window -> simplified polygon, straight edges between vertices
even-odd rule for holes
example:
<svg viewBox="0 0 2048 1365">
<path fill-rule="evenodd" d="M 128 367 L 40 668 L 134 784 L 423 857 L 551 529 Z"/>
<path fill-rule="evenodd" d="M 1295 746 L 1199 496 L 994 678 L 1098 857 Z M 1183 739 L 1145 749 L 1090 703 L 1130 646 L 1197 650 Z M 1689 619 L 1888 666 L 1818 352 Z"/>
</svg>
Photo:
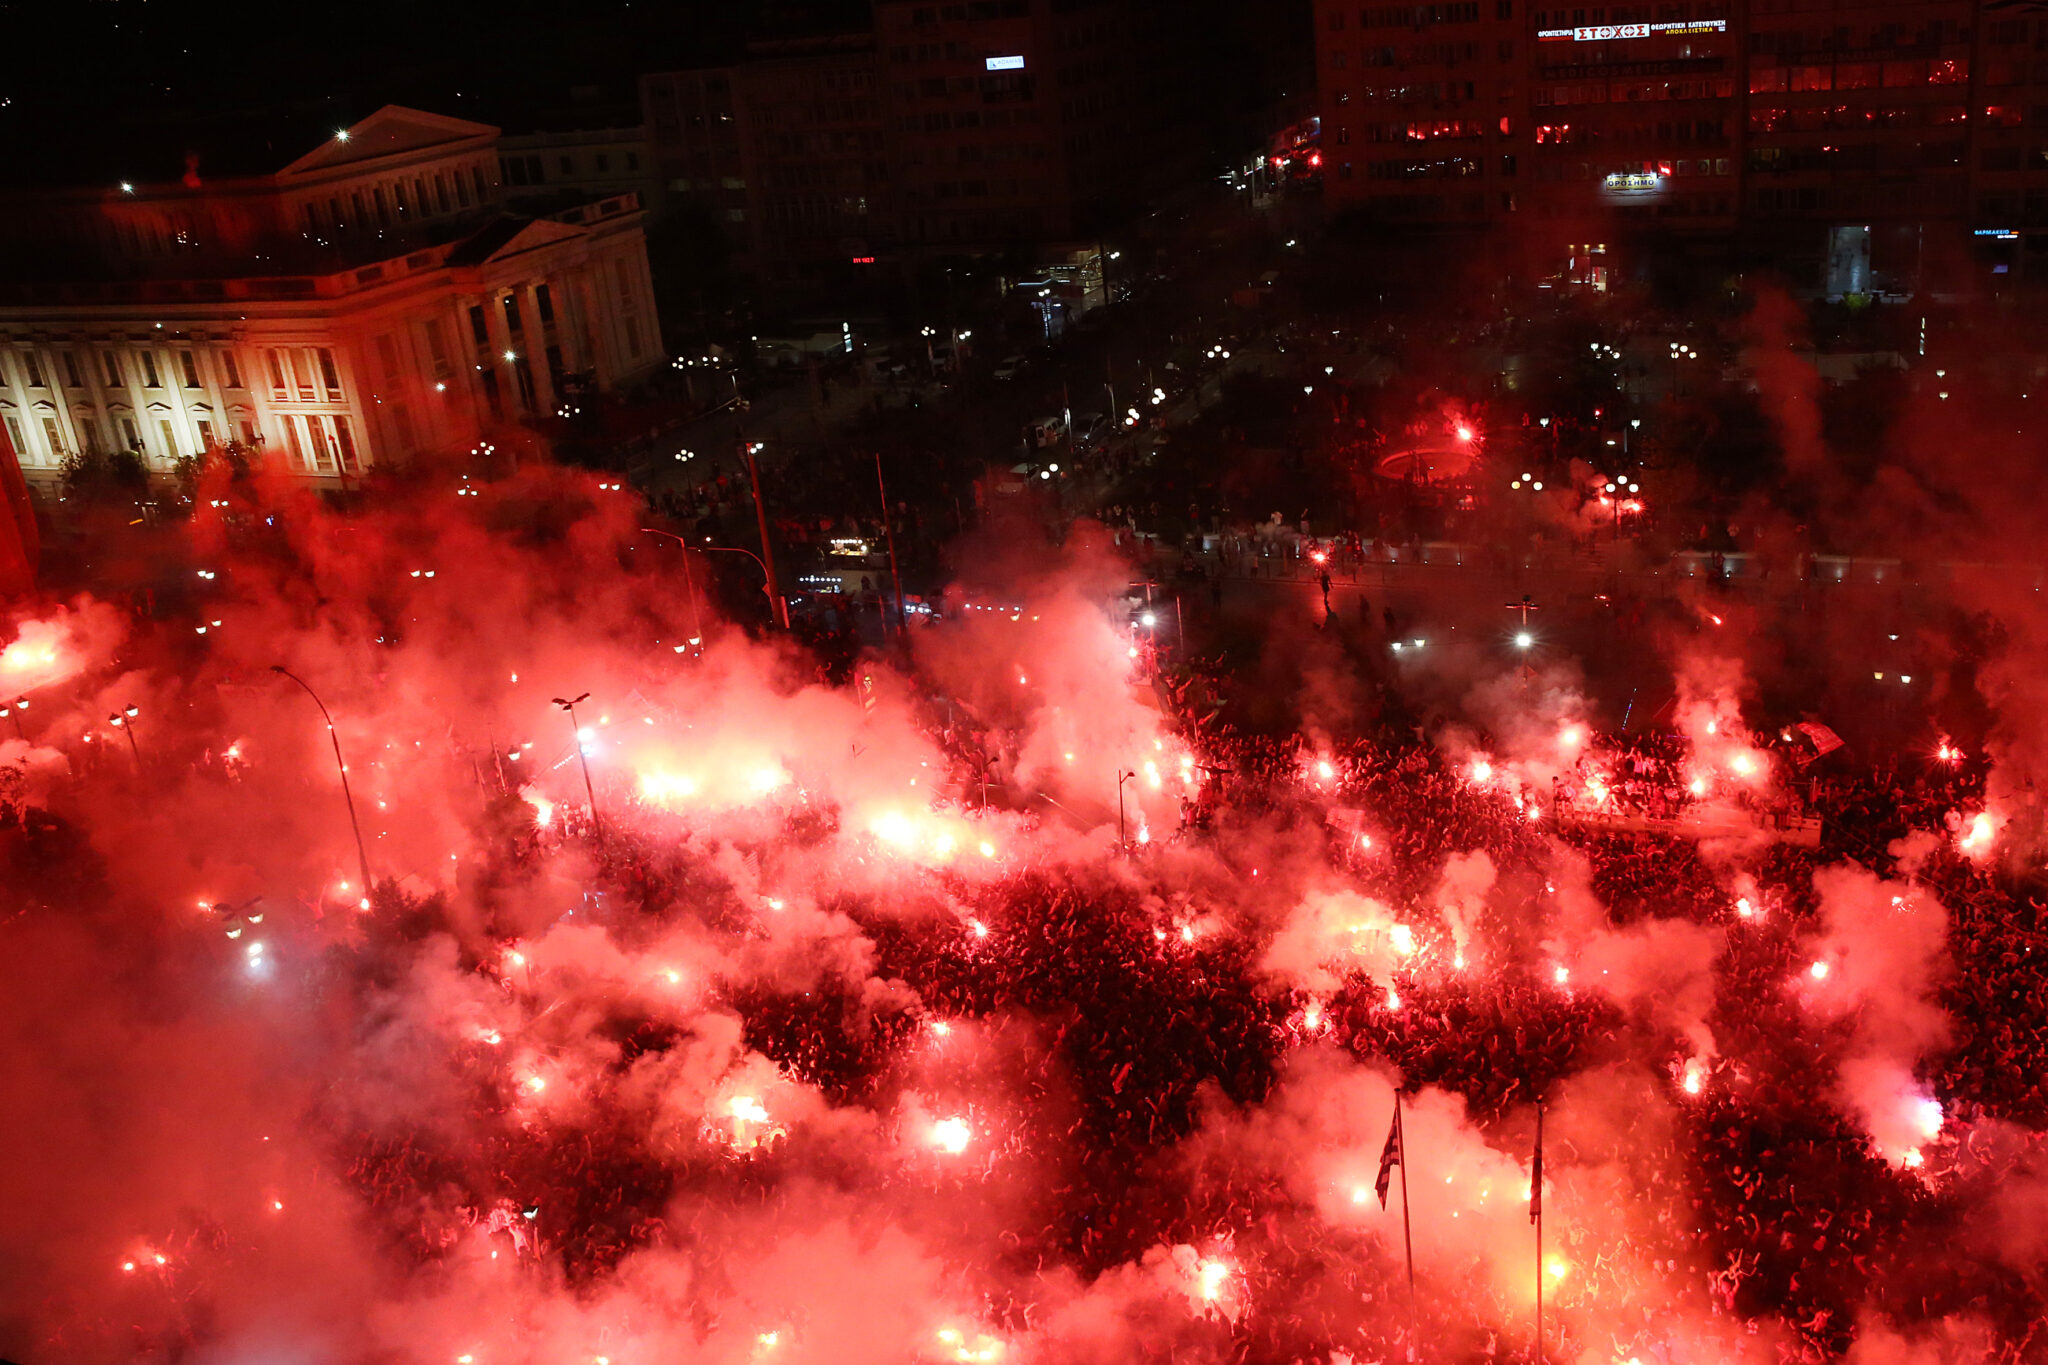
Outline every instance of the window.
<svg viewBox="0 0 2048 1365">
<path fill-rule="evenodd" d="M 537 314 L 543 326 L 552 325 L 555 319 L 550 289 L 546 283 L 535 286 L 534 293 Z"/>
<path fill-rule="evenodd" d="M 306 472 L 309 467 L 306 455 L 305 444 L 298 419 L 284 416 L 281 421 L 286 439 L 290 467 L 297 472 Z"/>
<path fill-rule="evenodd" d="M 64 368 L 67 386 L 76 389 L 84 387 L 80 370 L 75 352 L 66 350 L 60 353 Z"/>
<path fill-rule="evenodd" d="M 138 353 L 142 365 L 145 386 L 151 388 L 158 388 L 162 387 L 153 353 L 147 350 Z"/>
<path fill-rule="evenodd" d="M 287 352 L 277 349 L 267 351 L 273 400 L 288 400 L 292 385 L 291 362 Z"/>
<path fill-rule="evenodd" d="M 438 379 L 446 379 L 452 371 L 446 347 L 440 319 L 430 318 L 425 323 L 424 328 L 433 374 Z"/>
<path fill-rule="evenodd" d="M 159 419 L 159 429 L 166 459 L 177 459 L 181 453 L 176 438 L 174 424 L 170 419 Z"/>
<path fill-rule="evenodd" d="M 605 174 L 609 172 L 609 153 L 599 152 L 594 155 L 595 171 L 600 174 Z"/>
<path fill-rule="evenodd" d="M 339 455 L 341 468 L 346 472 L 355 473 L 360 471 L 357 449 L 347 416 L 337 415 L 330 419 L 334 429 L 336 447 Z"/>
<path fill-rule="evenodd" d="M 65 448 L 59 424 L 54 416 L 45 415 L 41 419 L 49 454 L 53 461 L 60 458 Z"/>
<path fill-rule="evenodd" d="M 101 453 L 100 430 L 95 419 L 84 411 L 74 411 L 73 420 L 73 427 L 84 450 L 95 455 Z"/>
<path fill-rule="evenodd" d="M 220 361 L 226 387 L 238 389 L 243 387 L 233 351 L 224 349 L 217 353 Z"/>
<path fill-rule="evenodd" d="M 213 424 L 207 419 L 197 419 L 196 424 L 200 440 L 201 450 L 210 451 L 215 448 L 216 440 Z"/>
<path fill-rule="evenodd" d="M 333 352 L 326 348 L 318 348 L 317 357 L 326 397 L 329 402 L 340 402 L 342 394 Z"/>
<path fill-rule="evenodd" d="M 201 387 L 194 353 L 188 350 L 182 350 L 177 353 L 180 363 L 184 387 L 194 389 Z"/>
<path fill-rule="evenodd" d="M 639 159 L 637 151 L 628 151 L 625 155 L 625 167 L 628 172 L 637 172 L 639 168 Z"/>
<path fill-rule="evenodd" d="M 143 452 L 143 444 L 135 421 L 131 416 L 124 415 L 118 418 L 127 450 L 139 454 Z"/>
<path fill-rule="evenodd" d="M 101 353 L 103 369 L 107 385 L 114 388 L 123 387 L 125 383 L 117 352 L 105 351 Z"/>
<path fill-rule="evenodd" d="M 474 344 L 480 350 L 488 350 L 490 346 L 487 318 L 481 305 L 474 305 L 467 310 Z"/>
<path fill-rule="evenodd" d="M 561 155 L 558 159 L 559 173 L 565 177 L 572 176 L 574 172 L 573 158 L 568 155 Z"/>
<path fill-rule="evenodd" d="M 470 207 L 470 197 L 467 183 L 458 171 L 454 176 L 454 187 L 456 199 L 459 207 L 465 209 Z"/>
<path fill-rule="evenodd" d="M 476 193 L 477 202 L 481 205 L 488 200 L 487 183 L 482 166 L 472 166 L 472 177 Z M 537 164 L 538 158 L 531 159 Z"/>
<path fill-rule="evenodd" d="M 23 373 L 28 387 L 41 388 L 46 386 L 45 379 L 39 358 L 33 349 L 23 349 L 18 352 L 21 359 Z"/>
<path fill-rule="evenodd" d="M 4 415 L 5 424 L 10 445 L 19 457 L 26 460 L 31 458 L 23 436 L 23 432 L 14 414 L 9 413 Z"/>
</svg>

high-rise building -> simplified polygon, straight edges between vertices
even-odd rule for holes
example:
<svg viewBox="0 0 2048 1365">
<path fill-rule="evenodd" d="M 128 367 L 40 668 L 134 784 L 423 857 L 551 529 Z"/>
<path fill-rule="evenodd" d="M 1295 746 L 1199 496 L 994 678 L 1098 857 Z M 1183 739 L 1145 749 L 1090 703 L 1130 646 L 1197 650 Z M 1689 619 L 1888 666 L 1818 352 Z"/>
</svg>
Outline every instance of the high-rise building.
<svg viewBox="0 0 2048 1365">
<path fill-rule="evenodd" d="M 669 192 L 687 195 L 731 233 L 748 269 L 767 280 L 816 277 L 826 263 L 885 266 L 904 253 L 1086 243 L 1172 193 L 1199 183 L 1212 156 L 1214 118 L 1198 76 L 1202 31 L 1199 12 L 1164 0 L 973 0 L 970 4 L 875 0 L 870 30 L 752 45 L 735 65 L 643 77 L 646 116 Z"/>
<path fill-rule="evenodd" d="M 481 438 L 548 416 L 565 389 L 609 389 L 645 377 L 662 359 L 636 194 L 614 194 L 534 219 L 504 210 L 497 128 L 388 105 L 279 166 L 274 131 L 244 153 L 209 136 L 185 145 L 182 177 L 161 164 L 139 167 L 128 181 L 9 192 L 0 201 L 0 417 L 29 477 L 54 477 L 68 455 L 133 451 L 154 471 L 229 442 L 265 449 L 302 476 L 340 480 L 380 461 L 465 452 Z"/>
<path fill-rule="evenodd" d="M 1383 221 L 1506 228 L 1532 270 L 1598 284 L 1631 242 L 1715 244 L 1728 257 L 1768 262 L 1829 295 L 1902 293 L 1963 283 L 1973 260 L 1988 279 L 1995 243 L 2019 243 L 2035 223 L 2048 230 L 2048 182 L 2028 200 L 2048 104 L 2048 66 L 2030 54 L 2048 31 L 2026 5 L 1979 8 L 1968 0 L 1761 0 L 1558 6 L 1553 0 L 1486 0 L 1395 6 L 1316 0 L 1326 194 L 1332 207 Z"/>
<path fill-rule="evenodd" d="M 1907 292 L 1950 277 L 1939 257 L 1959 258 L 1969 215 L 1968 151 L 1971 119 L 1974 4 L 1967 0 L 1918 0 L 1909 6 L 1861 1 L 1811 10 L 1752 3 L 1748 17 L 1746 216 L 1757 241 L 1802 277 L 1819 276 L 1829 293 Z"/>
</svg>

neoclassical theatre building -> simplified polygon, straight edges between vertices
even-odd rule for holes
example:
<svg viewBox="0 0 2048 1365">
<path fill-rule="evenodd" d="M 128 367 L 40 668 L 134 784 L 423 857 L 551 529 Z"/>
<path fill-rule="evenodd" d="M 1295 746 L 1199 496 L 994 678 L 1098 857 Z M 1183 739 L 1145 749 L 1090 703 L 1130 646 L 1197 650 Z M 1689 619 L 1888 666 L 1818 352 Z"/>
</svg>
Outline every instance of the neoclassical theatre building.
<svg viewBox="0 0 2048 1365">
<path fill-rule="evenodd" d="M 630 192 L 509 210 L 501 190 L 497 128 L 388 105 L 279 166 L 301 143 L 273 152 L 278 140 L 215 131 L 172 143 L 181 166 L 138 166 L 133 178 L 21 189 L 0 196 L 0 419 L 29 479 L 53 479 L 68 454 L 135 450 L 153 471 L 230 441 L 256 446 L 307 479 L 344 480 L 381 461 L 463 453 L 486 438 L 553 412 L 563 389 L 608 391 L 642 378 L 663 363 L 638 196 Z"/>
</svg>

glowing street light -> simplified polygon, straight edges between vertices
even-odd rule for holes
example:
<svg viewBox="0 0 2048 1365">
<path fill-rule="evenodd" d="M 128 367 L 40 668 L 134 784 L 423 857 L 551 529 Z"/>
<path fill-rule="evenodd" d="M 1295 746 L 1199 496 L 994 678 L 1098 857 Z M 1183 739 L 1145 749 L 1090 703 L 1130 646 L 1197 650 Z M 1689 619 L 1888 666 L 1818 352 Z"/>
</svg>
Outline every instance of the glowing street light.
<svg viewBox="0 0 2048 1365">
<path fill-rule="evenodd" d="M 137 771 L 141 769 L 141 761 L 133 724 L 134 720 L 139 714 L 139 708 L 131 703 L 122 710 L 111 714 L 109 718 L 110 725 L 125 732 L 129 743 Z"/>
</svg>

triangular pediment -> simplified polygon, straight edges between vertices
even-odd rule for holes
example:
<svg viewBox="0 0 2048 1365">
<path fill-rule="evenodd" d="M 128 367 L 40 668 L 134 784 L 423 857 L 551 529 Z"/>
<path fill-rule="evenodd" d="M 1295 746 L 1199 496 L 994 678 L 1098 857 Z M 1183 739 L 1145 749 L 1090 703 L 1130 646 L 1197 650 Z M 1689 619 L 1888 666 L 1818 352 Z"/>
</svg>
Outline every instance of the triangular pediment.
<svg viewBox="0 0 2048 1365">
<path fill-rule="evenodd" d="M 458 150 L 469 144 L 486 143 L 496 138 L 499 130 L 492 126 L 394 105 L 386 105 L 286 166 L 277 177 L 285 181 L 375 162 L 385 158 L 439 149 Z"/>
<path fill-rule="evenodd" d="M 498 220 L 455 248 L 448 258 L 449 264 L 461 267 L 475 267 L 509 259 L 537 249 L 587 236 L 587 230 L 577 226 L 548 220 L 521 221 L 507 217 Z"/>
<path fill-rule="evenodd" d="M 490 254 L 486 259 L 493 262 L 558 242 L 570 240 L 586 235 L 584 228 L 543 220 L 537 220 L 526 225 L 508 241 Z"/>
</svg>

